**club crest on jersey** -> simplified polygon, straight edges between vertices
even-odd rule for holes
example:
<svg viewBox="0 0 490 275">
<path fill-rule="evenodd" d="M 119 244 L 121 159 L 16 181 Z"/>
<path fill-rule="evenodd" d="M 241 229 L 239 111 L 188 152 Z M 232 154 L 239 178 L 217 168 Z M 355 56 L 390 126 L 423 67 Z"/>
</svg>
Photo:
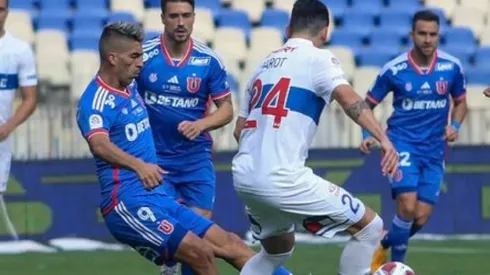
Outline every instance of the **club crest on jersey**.
<svg viewBox="0 0 490 275">
<path fill-rule="evenodd" d="M 438 94 L 443 95 L 447 93 L 448 89 L 448 81 L 447 81 L 440 79 L 442 80 L 437 81 L 436 84 L 436 90 Z"/>
<path fill-rule="evenodd" d="M 149 80 L 151 83 L 155 83 L 158 79 L 158 77 L 156 73 L 152 73 L 151 75 L 150 73 Z"/>
<path fill-rule="evenodd" d="M 405 89 L 408 93 L 409 92 L 412 90 L 412 86 L 411 82 L 409 82 L 405 84 Z"/>
<path fill-rule="evenodd" d="M 196 93 L 199 91 L 201 82 L 201 78 L 194 76 L 187 78 L 187 90 L 191 93 Z"/>
</svg>

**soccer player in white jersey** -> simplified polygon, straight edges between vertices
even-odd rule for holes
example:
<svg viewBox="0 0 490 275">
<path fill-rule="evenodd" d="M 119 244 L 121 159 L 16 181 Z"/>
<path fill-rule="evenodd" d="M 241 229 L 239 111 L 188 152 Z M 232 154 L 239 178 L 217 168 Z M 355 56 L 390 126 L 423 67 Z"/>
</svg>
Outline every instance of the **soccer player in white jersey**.
<svg viewBox="0 0 490 275">
<path fill-rule="evenodd" d="M 29 45 L 13 36 L 5 30 L 5 24 L 8 12 L 8 0 L 0 0 L 0 212 L 3 218 L 1 223 L 5 223 L 10 235 L 13 239 L 17 240 L 18 236 L 13 225 L 10 220 L 7 213 L 3 195 L 6 190 L 9 176 L 11 159 L 11 140 L 9 137 L 13 131 L 31 115 L 35 109 L 36 105 L 37 85 L 37 80 L 35 63 L 33 53 Z M 12 107 L 17 89 L 20 89 L 22 97 L 22 102 L 12 115 Z"/>
<path fill-rule="evenodd" d="M 254 236 L 261 241 L 262 250 L 248 261 L 240 275 L 272 274 L 272 270 L 290 258 L 294 249 L 294 224 L 301 224 L 310 232 L 327 238 L 345 230 L 353 236 L 343 251 L 340 261 L 339 274 L 358 275 L 370 274 L 371 258 L 381 236 L 383 222 L 377 214 L 344 189 L 317 176 L 305 164 L 309 148 L 324 106 L 336 99 L 350 118 L 370 131 L 380 143 L 383 154 L 381 165 L 382 173 L 391 177 L 397 169 L 398 155 L 365 102 L 350 86 L 336 57 L 327 50 L 321 49 L 327 37 L 329 22 L 328 8 L 319 0 L 300 0 L 295 2 L 287 31 L 289 39 L 283 47 L 271 53 L 257 69 L 250 81 L 240 111 L 235 132 L 235 136 L 239 142 L 239 151 L 233 160 L 232 169 L 235 188 L 247 206 Z"/>
</svg>

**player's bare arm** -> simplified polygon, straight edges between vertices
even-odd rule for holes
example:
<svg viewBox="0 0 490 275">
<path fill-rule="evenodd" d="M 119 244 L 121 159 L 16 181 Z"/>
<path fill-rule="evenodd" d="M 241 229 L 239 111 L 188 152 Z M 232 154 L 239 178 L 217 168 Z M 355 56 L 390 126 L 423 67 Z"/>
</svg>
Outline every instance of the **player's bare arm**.
<svg viewBox="0 0 490 275">
<path fill-rule="evenodd" d="M 222 127 L 230 123 L 233 118 L 233 106 L 232 101 L 231 94 L 228 95 L 213 101 L 217 105 L 217 110 L 210 115 L 202 119 L 193 122 L 191 121 L 184 121 L 179 124 L 178 129 L 184 136 L 191 140 L 195 139 L 195 138 L 201 134 L 201 132 L 214 130 Z"/>
<path fill-rule="evenodd" d="M 461 125 L 461 124 L 465 118 L 467 111 L 467 104 L 465 96 L 464 98 L 458 100 L 454 99 L 454 103 L 451 116 L 452 117 L 451 121 L 451 125 L 448 125 L 446 128 L 445 137 L 447 141 L 452 142 L 456 141 L 458 137 L 458 132 Z"/>
<path fill-rule="evenodd" d="M 234 138 L 238 143 L 240 138 L 241 132 L 245 124 L 246 120 L 246 118 L 242 117 L 238 117 L 236 123 L 235 128 L 233 134 Z"/>
<path fill-rule="evenodd" d="M 361 143 L 360 150 L 365 154 L 367 154 L 371 152 L 371 148 L 377 144 L 377 140 L 373 137 L 369 136 L 369 137 L 363 139 Z M 371 110 L 375 110 L 374 109 L 378 104 L 372 101 L 368 98 L 366 96 L 365 102 L 369 107 Z"/>
<path fill-rule="evenodd" d="M 385 174 L 392 175 L 396 172 L 398 164 L 398 154 L 395 150 L 391 142 L 385 134 L 378 122 L 377 122 L 371 109 L 366 102 L 354 91 L 350 85 L 340 85 L 334 89 L 332 96 L 342 107 L 347 115 L 355 122 L 365 129 L 366 129 L 380 142 L 381 148 L 384 153 L 382 161 L 382 172 Z"/>
<path fill-rule="evenodd" d="M 30 115 L 34 112 L 37 102 L 37 86 L 26 86 L 20 88 L 22 99 L 21 103 L 16 110 L 14 114 L 7 122 L 0 126 L 0 141 L 2 141 L 8 137 L 18 126 L 28 119 Z"/>
<path fill-rule="evenodd" d="M 162 174 L 167 173 L 156 164 L 146 163 L 128 154 L 111 142 L 107 134 L 102 133 L 100 134 L 96 134 L 89 138 L 88 143 L 93 154 L 110 163 L 118 167 L 123 167 L 128 168 L 136 172 L 146 189 L 150 190 L 158 186 L 162 181 Z"/>
</svg>

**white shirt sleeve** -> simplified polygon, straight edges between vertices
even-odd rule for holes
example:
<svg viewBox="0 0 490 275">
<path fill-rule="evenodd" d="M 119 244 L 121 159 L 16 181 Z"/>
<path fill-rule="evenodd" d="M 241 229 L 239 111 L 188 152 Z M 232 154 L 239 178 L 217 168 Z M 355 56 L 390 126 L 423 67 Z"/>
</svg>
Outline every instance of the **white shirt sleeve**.
<svg viewBox="0 0 490 275">
<path fill-rule="evenodd" d="M 34 86 L 38 83 L 37 79 L 36 64 L 34 55 L 32 50 L 29 45 L 24 45 L 18 55 L 19 61 L 18 74 L 19 72 L 19 83 L 21 87 Z"/>
<path fill-rule="evenodd" d="M 315 89 L 316 94 L 324 99 L 327 104 L 331 102 L 331 95 L 335 88 L 341 85 L 350 85 L 338 59 L 328 50 L 321 50 L 319 56 L 314 59 L 312 69 L 312 77 Z"/>
<path fill-rule="evenodd" d="M 252 95 L 251 93 L 253 93 L 250 82 L 252 81 L 249 81 L 249 83 L 247 83 L 246 89 L 245 89 L 243 98 L 241 99 L 239 113 L 238 112 L 238 117 L 247 118 L 249 114 L 250 110 L 249 111 L 250 105 L 250 103 Z"/>
</svg>

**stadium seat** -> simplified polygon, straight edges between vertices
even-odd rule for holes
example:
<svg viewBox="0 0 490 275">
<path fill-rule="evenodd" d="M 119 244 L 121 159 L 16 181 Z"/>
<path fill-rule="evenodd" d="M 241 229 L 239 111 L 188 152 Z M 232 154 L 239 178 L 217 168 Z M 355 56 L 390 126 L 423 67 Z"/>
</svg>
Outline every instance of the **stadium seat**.
<svg viewBox="0 0 490 275">
<path fill-rule="evenodd" d="M 134 16 L 132 13 L 124 12 L 115 12 L 111 14 L 110 14 L 107 21 L 110 22 L 123 21 L 137 23 L 138 21 Z"/>
<path fill-rule="evenodd" d="M 425 0 L 425 5 L 428 7 L 436 7 L 442 10 L 447 18 L 451 18 L 455 8 L 458 6 L 458 0 Z"/>
<path fill-rule="evenodd" d="M 241 11 L 233 10 L 223 10 L 220 14 L 218 22 L 220 27 L 226 27 L 237 28 L 243 31 L 247 39 L 248 39 L 252 27 L 248 16 L 245 12 Z"/>
<path fill-rule="evenodd" d="M 485 85 L 490 85 L 490 71 L 488 70 L 482 70 L 478 68 L 467 68 L 466 71 L 467 82 L 470 84 Z"/>
<path fill-rule="evenodd" d="M 161 0 L 145 0 L 144 2 L 146 7 L 149 8 L 160 8 L 161 6 Z"/>
<path fill-rule="evenodd" d="M 219 18 L 221 11 L 221 5 L 220 0 L 198 0 L 200 1 L 196 1 L 196 8 L 205 8 L 211 10 L 213 17 L 215 20 Z"/>
<path fill-rule="evenodd" d="M 70 9 L 70 0 L 42 0 L 38 2 L 41 9 Z M 14 0 L 16 1 L 18 0 Z"/>
<path fill-rule="evenodd" d="M 439 16 L 441 28 L 444 29 L 449 25 L 448 20 L 450 17 L 447 16 L 444 10 L 438 7 L 426 7 L 426 9 L 428 9 L 434 13 Z"/>
<path fill-rule="evenodd" d="M 97 72 L 99 64 L 99 56 L 97 52 L 84 50 L 76 50 L 71 53 L 70 59 L 70 70 L 72 78 L 71 87 L 72 94 L 71 95 L 74 100 L 78 99 L 88 84 L 93 78 Z"/>
<path fill-rule="evenodd" d="M 469 7 L 478 9 L 482 11 L 485 11 L 489 9 L 490 7 L 490 2 L 487 0 L 460 0 L 460 6 L 463 7 Z"/>
<path fill-rule="evenodd" d="M 365 67 L 358 67 L 355 71 L 353 77 L 353 82 L 354 88 L 358 94 L 359 93 L 363 98 L 375 82 L 376 78 L 380 71 L 380 67 L 377 67 L 367 66 Z"/>
<path fill-rule="evenodd" d="M 346 0 L 321 0 L 327 7 L 333 16 L 332 18 L 339 19 L 343 17 L 345 12 L 348 7 L 347 2 Z"/>
<path fill-rule="evenodd" d="M 213 40 L 215 32 L 215 28 L 213 16 L 210 10 L 201 8 L 196 8 L 195 11 L 196 15 L 195 18 L 195 22 L 192 36 L 195 38 L 207 43 L 211 42 Z"/>
<path fill-rule="evenodd" d="M 245 1 L 241 0 L 233 0 L 232 3 L 232 8 L 236 10 L 241 10 L 248 14 L 249 19 L 250 18 L 251 23 L 258 23 L 265 9 L 265 5 L 264 0 L 249 0 Z"/>
<path fill-rule="evenodd" d="M 488 86 L 489 82 L 486 83 L 478 84 L 471 84 L 467 85 L 467 93 L 466 97 L 469 111 L 460 131 L 463 135 L 460 137 L 468 144 L 490 144 L 490 130 L 488 122 L 490 119 L 490 102 L 481 92 Z M 462 131 L 464 128 L 467 131 Z M 463 134 L 467 133 L 467 135 Z"/>
<path fill-rule="evenodd" d="M 356 66 L 354 55 L 351 49 L 347 47 L 343 46 L 330 46 L 325 49 L 327 49 L 338 58 L 341 64 L 342 68 L 349 79 L 352 79 Z"/>
<path fill-rule="evenodd" d="M 364 33 L 367 35 L 371 30 L 374 26 L 374 18 L 372 14 L 363 10 L 352 9 L 348 9 L 345 13 L 342 22 L 342 26 L 351 30 L 355 29 L 356 30 Z"/>
<path fill-rule="evenodd" d="M 21 10 L 10 10 L 8 16 L 9 20 L 6 21 L 6 29 L 15 36 L 22 40 L 27 42 L 31 44 L 34 42 L 34 31 L 32 26 L 31 17 L 27 11 Z"/>
<path fill-rule="evenodd" d="M 278 29 L 279 31 L 284 32 L 285 29 L 289 22 L 289 15 L 286 11 L 278 9 L 268 9 L 263 12 L 262 17 L 260 21 L 260 25 L 263 27 L 273 27 Z"/>
<path fill-rule="evenodd" d="M 278 30 L 274 28 L 266 27 L 259 27 L 253 29 L 251 33 L 250 40 L 250 50 L 255 50 L 255 49 L 259 50 L 261 49 L 265 51 L 272 51 L 281 47 L 284 43 L 283 37 L 282 33 Z"/>
<path fill-rule="evenodd" d="M 236 28 L 228 27 L 224 27 L 216 29 L 215 37 L 213 43 L 213 48 L 223 59 L 227 59 L 241 61 L 245 61 L 247 52 L 247 47 L 245 34 L 240 30 Z"/>
<path fill-rule="evenodd" d="M 486 10 L 479 9 L 474 7 L 457 7 L 453 14 L 452 21 L 452 25 L 456 27 L 458 26 L 470 28 L 477 37 L 482 31 L 485 24 L 486 16 Z"/>
<path fill-rule="evenodd" d="M 489 70 L 490 68 L 490 46 L 485 46 L 487 47 L 481 47 L 476 50 L 474 56 L 474 63 L 476 68 Z M 488 79 L 490 85 L 490 78 L 489 80 Z"/>
<path fill-rule="evenodd" d="M 14 1 L 10 1 L 9 5 L 9 9 L 10 11 L 17 10 L 23 10 L 29 12 L 29 13 L 33 11 L 34 7 L 33 2 L 33 0 L 16 0 Z"/>
<path fill-rule="evenodd" d="M 475 37 L 471 29 L 464 27 L 452 27 L 446 29 L 443 34 L 443 40 L 445 44 L 458 45 L 462 47 L 472 47 L 476 45 L 476 42 Z"/>
<path fill-rule="evenodd" d="M 458 45 L 460 44 L 453 44 L 449 43 L 448 45 L 442 46 L 441 47 L 442 50 L 454 56 L 459 59 L 464 67 L 466 67 L 471 61 L 475 52 L 476 47 L 474 46 L 468 46 L 462 47 Z"/>
<path fill-rule="evenodd" d="M 391 10 L 389 11 L 382 12 L 379 19 L 380 23 L 380 27 L 384 29 L 390 29 L 397 30 L 401 34 L 407 35 L 411 27 L 411 23 L 413 15 L 410 11 L 398 10 Z"/>
<path fill-rule="evenodd" d="M 479 37 L 481 47 L 482 46 L 489 46 L 490 44 L 490 25 L 486 25 L 482 30 Z"/>
<path fill-rule="evenodd" d="M 358 66 L 377 67 L 381 67 L 385 65 L 389 61 L 395 57 L 399 52 L 399 48 L 395 46 L 384 45 L 386 46 L 375 47 L 371 47 L 360 49 L 357 55 Z"/>
<path fill-rule="evenodd" d="M 143 17 L 143 24 L 145 31 L 156 31 L 160 32 L 163 31 L 163 26 L 161 18 L 161 10 L 157 8 L 146 9 L 144 16 Z"/>
<path fill-rule="evenodd" d="M 353 3 L 350 9 L 357 11 L 362 11 L 360 12 L 366 13 L 372 16 L 378 16 L 380 13 L 384 5 L 382 0 L 351 0 L 354 2 Z M 347 16 L 347 11 L 345 15 Z"/>
<path fill-rule="evenodd" d="M 102 9 L 106 10 L 109 8 L 108 1 L 106 0 L 74 0 L 76 6 L 78 10 L 85 9 Z"/>
<path fill-rule="evenodd" d="M 239 83 L 244 85 L 246 83 L 242 83 L 239 79 L 242 73 L 239 62 L 236 61 L 238 60 L 226 59 L 223 58 L 223 62 L 225 65 L 227 73 L 233 75 L 238 82 Z M 236 91 L 239 92 L 240 90 Z"/>
<path fill-rule="evenodd" d="M 68 64 L 69 54 L 66 36 L 61 32 L 53 30 L 45 30 L 41 31 L 38 31 L 36 35 L 36 59 L 38 68 L 41 68 L 38 73 L 39 80 L 48 82 L 55 86 L 67 86 L 70 82 L 70 77 L 68 73 Z M 50 68 L 48 69 L 41 69 L 43 68 Z"/>
<path fill-rule="evenodd" d="M 273 7 L 276 9 L 284 10 L 285 11 L 289 14 L 291 13 L 293 6 L 296 0 L 274 0 L 273 3 Z"/>
<path fill-rule="evenodd" d="M 423 8 L 419 0 L 405 0 L 401 1 L 395 0 L 388 0 L 389 4 L 388 6 L 393 8 L 401 10 L 401 9 L 408 10 L 413 10 L 418 9 L 416 10 Z"/>
<path fill-rule="evenodd" d="M 367 37 L 366 33 L 360 32 L 358 30 L 354 30 L 343 28 L 338 28 L 332 34 L 328 44 L 331 45 L 341 45 L 349 47 L 355 52 L 364 45 L 364 41 Z"/>
<path fill-rule="evenodd" d="M 98 50 L 98 46 L 99 38 L 90 37 L 86 36 L 80 36 L 76 37 L 72 37 L 70 41 L 71 50 L 74 51 L 84 50 L 96 52 Z"/>
<path fill-rule="evenodd" d="M 48 9 L 44 10 L 41 10 L 38 16 L 35 20 L 35 25 L 37 30 L 48 29 L 53 29 L 61 31 L 67 33 L 69 32 L 68 25 L 68 21 L 71 15 L 68 10 L 62 9 Z"/>
<path fill-rule="evenodd" d="M 116 12 L 127 12 L 133 14 L 134 16 L 139 22 L 143 20 L 145 10 L 143 0 L 133 0 L 129 1 L 125 0 L 111 0 L 111 11 Z"/>
<path fill-rule="evenodd" d="M 96 28 L 102 28 L 106 22 L 109 15 L 106 10 L 92 9 L 94 10 L 88 10 L 77 10 L 72 19 L 72 30 L 88 30 Z"/>
<path fill-rule="evenodd" d="M 378 28 L 374 30 L 369 39 L 371 48 L 372 47 L 378 47 L 382 48 L 382 47 L 387 45 L 396 46 L 401 46 L 403 40 L 405 35 L 407 34 L 402 35 L 398 30 L 394 29 L 386 29 L 386 27 L 384 28 Z"/>
</svg>

